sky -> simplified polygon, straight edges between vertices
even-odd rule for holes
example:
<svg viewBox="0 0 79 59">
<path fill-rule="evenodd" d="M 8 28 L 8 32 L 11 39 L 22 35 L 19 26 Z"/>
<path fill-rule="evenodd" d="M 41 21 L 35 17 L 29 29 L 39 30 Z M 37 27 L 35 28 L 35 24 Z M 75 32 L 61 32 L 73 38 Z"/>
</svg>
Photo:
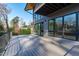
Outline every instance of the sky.
<svg viewBox="0 0 79 59">
<path fill-rule="evenodd" d="M 16 16 L 18 16 L 23 19 L 21 20 L 27 23 L 25 24 L 28 25 L 31 21 L 32 23 L 32 19 L 33 19 L 31 14 L 28 13 L 24 10 L 26 3 L 8 3 L 7 6 L 11 11 L 8 15 L 9 25 L 10 23 L 10 21 Z M 32 12 L 31 10 L 30 12 Z"/>
</svg>

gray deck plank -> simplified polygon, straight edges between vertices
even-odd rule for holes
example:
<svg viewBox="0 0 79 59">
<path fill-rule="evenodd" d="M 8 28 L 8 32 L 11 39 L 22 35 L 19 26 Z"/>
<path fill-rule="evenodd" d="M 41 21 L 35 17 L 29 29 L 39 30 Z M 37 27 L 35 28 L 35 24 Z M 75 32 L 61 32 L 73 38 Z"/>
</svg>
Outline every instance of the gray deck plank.
<svg viewBox="0 0 79 59">
<path fill-rule="evenodd" d="M 79 44 L 78 42 L 72 41 L 70 42 L 72 43 L 67 43 L 71 41 L 60 39 L 56 38 L 58 39 L 54 38 L 50 40 L 49 38 L 44 38 L 44 39 L 40 37 L 32 36 L 19 36 L 21 37 L 15 36 L 17 37 L 12 38 L 7 46 L 7 49 L 4 55 L 7 56 L 50 56 L 48 55 L 52 56 L 50 55 L 57 56 L 55 55 L 60 56 L 64 56 L 65 53 L 73 46 Z M 76 48 L 72 49 L 76 51 L 75 52 L 77 51 L 78 52 L 79 51 L 78 49 L 79 49 L 79 48 Z M 71 51 L 70 53 L 72 53 Z M 77 53 L 77 55 L 79 54 Z"/>
</svg>

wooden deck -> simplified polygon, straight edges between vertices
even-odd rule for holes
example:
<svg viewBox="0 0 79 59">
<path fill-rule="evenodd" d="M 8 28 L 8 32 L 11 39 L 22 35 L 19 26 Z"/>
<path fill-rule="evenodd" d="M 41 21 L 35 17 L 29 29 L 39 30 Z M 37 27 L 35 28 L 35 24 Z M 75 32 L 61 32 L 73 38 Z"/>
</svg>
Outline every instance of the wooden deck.
<svg viewBox="0 0 79 59">
<path fill-rule="evenodd" d="M 45 52 L 46 52 L 43 46 L 41 45 L 43 44 L 39 44 L 40 40 L 40 38 L 36 38 L 36 36 L 32 38 L 31 36 L 27 37 L 28 36 L 24 37 L 18 37 L 11 39 L 10 43 L 6 46 L 6 53 L 5 51 L 3 55 L 8 56 L 14 56 L 12 55 L 19 56 L 35 56 L 46 55 Z"/>
<path fill-rule="evenodd" d="M 17 36 L 12 38 L 9 43 L 6 47 L 5 49 L 7 50 L 1 55 L 8 56 L 64 56 L 75 44 L 78 45 L 79 45 L 79 42 L 72 41 L 66 40 L 62 39 L 64 40 L 60 39 L 56 38 L 58 39 L 54 38 L 51 39 L 53 40 L 46 38 L 41 37 L 34 35 L 30 35 L 28 36 Z M 79 52 L 78 48 L 77 47 L 77 56 Z M 68 55 L 73 55 L 73 53 L 68 53 Z M 74 50 L 76 50 L 75 48 Z"/>
</svg>

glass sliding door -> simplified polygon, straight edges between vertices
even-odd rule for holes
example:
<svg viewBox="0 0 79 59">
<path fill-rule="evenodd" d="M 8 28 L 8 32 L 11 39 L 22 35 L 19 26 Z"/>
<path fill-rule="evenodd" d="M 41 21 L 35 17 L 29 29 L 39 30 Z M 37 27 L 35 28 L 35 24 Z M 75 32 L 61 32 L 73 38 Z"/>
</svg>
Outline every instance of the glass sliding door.
<svg viewBox="0 0 79 59">
<path fill-rule="evenodd" d="M 40 35 L 43 36 L 44 32 L 44 25 L 42 21 L 40 24 Z"/>
<path fill-rule="evenodd" d="M 48 34 L 49 36 L 53 36 L 54 34 L 54 19 L 52 19 L 48 21 Z"/>
<path fill-rule="evenodd" d="M 35 24 L 35 31 L 37 35 L 43 36 L 44 33 L 44 29 L 43 25 L 44 27 L 43 22 Z"/>
<path fill-rule="evenodd" d="M 75 35 L 76 31 L 76 14 L 69 14 L 71 15 L 64 16 L 64 38 L 72 39 L 75 40 L 76 38 L 76 33 Z"/>
<path fill-rule="evenodd" d="M 61 29 L 63 29 L 62 26 L 62 17 L 58 17 L 60 18 L 56 18 L 55 21 L 55 36 L 60 37 L 62 37 L 63 30 Z"/>
<path fill-rule="evenodd" d="M 36 24 L 35 25 L 35 31 L 37 35 L 40 35 L 40 24 L 38 23 Z"/>
</svg>

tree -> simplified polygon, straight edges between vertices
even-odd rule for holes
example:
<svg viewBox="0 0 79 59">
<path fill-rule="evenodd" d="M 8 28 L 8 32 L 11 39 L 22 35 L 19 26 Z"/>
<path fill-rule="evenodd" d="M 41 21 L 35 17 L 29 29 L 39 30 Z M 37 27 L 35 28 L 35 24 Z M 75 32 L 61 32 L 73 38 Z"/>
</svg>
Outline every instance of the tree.
<svg viewBox="0 0 79 59">
<path fill-rule="evenodd" d="M 7 4 L 4 4 L 0 3 L 0 17 L 3 17 L 4 20 L 2 21 L 6 21 L 5 22 L 7 26 L 6 27 L 8 28 L 6 28 L 8 32 L 9 27 L 8 24 L 8 17 L 7 16 L 11 11 L 8 7 L 7 9 Z"/>
<path fill-rule="evenodd" d="M 24 21 L 22 24 L 23 27 L 27 27 L 26 23 Z"/>
<path fill-rule="evenodd" d="M 7 16 L 11 11 L 8 7 L 7 9 L 7 5 L 5 4 L 0 3 L 0 17 L 3 17 L 4 20 L 6 25 L 4 26 L 6 26 L 5 30 L 6 28 L 5 32 L 8 32 L 9 38 L 10 40 L 10 33 L 8 23 L 8 16 Z"/>
<path fill-rule="evenodd" d="M 4 30 L 1 19 L 0 20 L 0 31 L 3 31 Z"/>
<path fill-rule="evenodd" d="M 13 25 L 19 22 L 19 17 L 17 16 L 13 18 L 11 22 Z"/>
<path fill-rule="evenodd" d="M 13 28 L 13 32 L 16 34 L 19 34 L 20 29 L 19 26 L 19 19 L 21 19 L 17 16 L 15 17 L 11 20 L 12 28 Z"/>
</svg>

